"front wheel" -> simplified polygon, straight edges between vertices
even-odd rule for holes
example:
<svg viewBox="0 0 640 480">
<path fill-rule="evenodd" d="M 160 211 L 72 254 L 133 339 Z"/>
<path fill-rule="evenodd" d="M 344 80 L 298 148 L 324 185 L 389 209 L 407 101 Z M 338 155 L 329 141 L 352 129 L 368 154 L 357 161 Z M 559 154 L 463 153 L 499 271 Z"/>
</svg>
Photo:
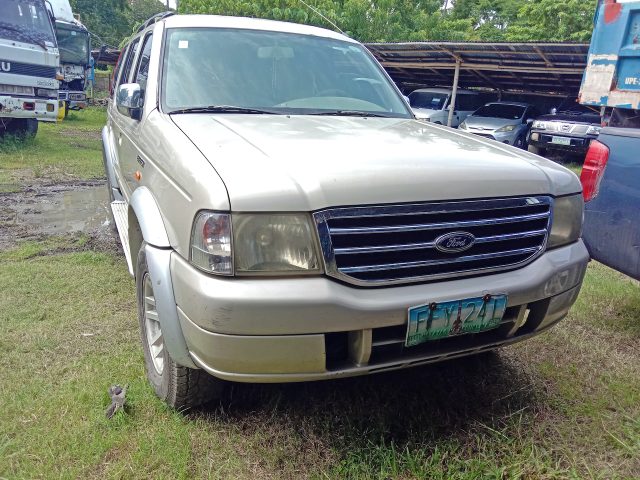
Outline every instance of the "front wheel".
<svg viewBox="0 0 640 480">
<path fill-rule="evenodd" d="M 209 375 L 202 370 L 193 369 L 176 364 L 165 347 L 164 337 L 156 308 L 156 302 L 153 287 L 146 260 L 144 241 L 138 254 L 136 281 L 138 313 L 147 376 L 157 396 L 170 406 L 181 411 L 187 410 L 220 399 L 226 383 Z"/>
<path fill-rule="evenodd" d="M 517 148 L 524 149 L 526 149 L 527 148 L 526 144 L 526 140 L 525 135 L 520 135 L 514 142 L 513 146 Z"/>
</svg>

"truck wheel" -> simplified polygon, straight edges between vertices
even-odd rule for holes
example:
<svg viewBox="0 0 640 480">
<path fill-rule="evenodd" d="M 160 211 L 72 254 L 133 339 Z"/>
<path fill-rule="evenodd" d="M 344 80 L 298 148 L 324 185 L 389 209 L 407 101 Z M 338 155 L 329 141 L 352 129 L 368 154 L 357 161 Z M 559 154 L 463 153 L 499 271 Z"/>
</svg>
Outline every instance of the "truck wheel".
<svg viewBox="0 0 640 480">
<path fill-rule="evenodd" d="M 161 326 L 158 317 L 152 283 L 147 266 L 145 250 L 145 245 L 144 241 L 138 254 L 136 279 L 138 314 L 147 376 L 157 395 L 170 406 L 178 410 L 183 411 L 220 399 L 226 383 L 209 375 L 202 370 L 193 369 L 176 364 L 172 359 L 165 347 Z"/>
<path fill-rule="evenodd" d="M 545 156 L 547 153 L 547 149 L 543 148 L 541 148 L 529 145 L 528 147 L 528 151 L 535 154 L 542 156 Z"/>
</svg>

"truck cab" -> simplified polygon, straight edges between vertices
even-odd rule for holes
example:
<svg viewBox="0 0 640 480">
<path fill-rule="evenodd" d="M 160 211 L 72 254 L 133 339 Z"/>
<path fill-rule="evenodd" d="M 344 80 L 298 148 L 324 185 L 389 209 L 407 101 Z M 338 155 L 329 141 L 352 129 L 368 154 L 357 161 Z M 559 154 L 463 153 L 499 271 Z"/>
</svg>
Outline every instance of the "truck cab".
<svg viewBox="0 0 640 480">
<path fill-rule="evenodd" d="M 33 134 L 37 131 L 37 121 L 55 121 L 58 113 L 58 84 L 56 73 L 59 61 L 59 54 L 51 16 L 45 5 L 44 0 L 3 0 L 0 4 L 0 133 Z"/>
<path fill-rule="evenodd" d="M 55 17 L 55 29 L 60 55 L 60 65 L 58 71 L 61 82 L 59 93 L 62 108 L 65 109 L 64 116 L 71 110 L 78 110 L 86 107 L 87 103 L 85 91 L 87 71 L 90 60 L 90 36 L 89 32 L 73 13 L 68 0 L 49 0 Z"/>
</svg>

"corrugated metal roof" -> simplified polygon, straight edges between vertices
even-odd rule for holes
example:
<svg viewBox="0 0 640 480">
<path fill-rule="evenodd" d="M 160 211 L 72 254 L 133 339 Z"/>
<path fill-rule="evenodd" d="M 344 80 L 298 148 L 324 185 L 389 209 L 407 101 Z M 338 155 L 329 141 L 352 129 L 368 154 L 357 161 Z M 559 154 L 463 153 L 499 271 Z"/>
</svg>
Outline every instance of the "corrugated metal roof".
<svg viewBox="0 0 640 480">
<path fill-rule="evenodd" d="M 466 42 L 413 42 L 409 43 L 371 43 L 366 45 L 400 87 L 407 91 L 423 86 L 452 86 L 456 61 L 461 63 L 459 85 L 463 88 L 490 88 L 506 91 L 518 91 L 557 94 L 577 95 L 586 64 L 589 45 L 582 43 L 502 43 Z"/>
</svg>

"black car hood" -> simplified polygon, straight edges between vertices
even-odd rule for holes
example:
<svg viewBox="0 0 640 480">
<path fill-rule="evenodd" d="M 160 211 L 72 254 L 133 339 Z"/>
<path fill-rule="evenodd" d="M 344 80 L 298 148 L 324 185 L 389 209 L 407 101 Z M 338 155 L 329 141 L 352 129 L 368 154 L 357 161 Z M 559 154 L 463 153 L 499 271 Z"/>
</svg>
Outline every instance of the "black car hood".
<svg viewBox="0 0 640 480">
<path fill-rule="evenodd" d="M 545 121 L 558 121 L 572 123 L 589 124 L 600 125 L 601 122 L 599 114 L 595 113 L 568 113 L 560 112 L 556 114 L 549 114 L 540 116 L 536 118 L 536 120 Z"/>
</svg>

